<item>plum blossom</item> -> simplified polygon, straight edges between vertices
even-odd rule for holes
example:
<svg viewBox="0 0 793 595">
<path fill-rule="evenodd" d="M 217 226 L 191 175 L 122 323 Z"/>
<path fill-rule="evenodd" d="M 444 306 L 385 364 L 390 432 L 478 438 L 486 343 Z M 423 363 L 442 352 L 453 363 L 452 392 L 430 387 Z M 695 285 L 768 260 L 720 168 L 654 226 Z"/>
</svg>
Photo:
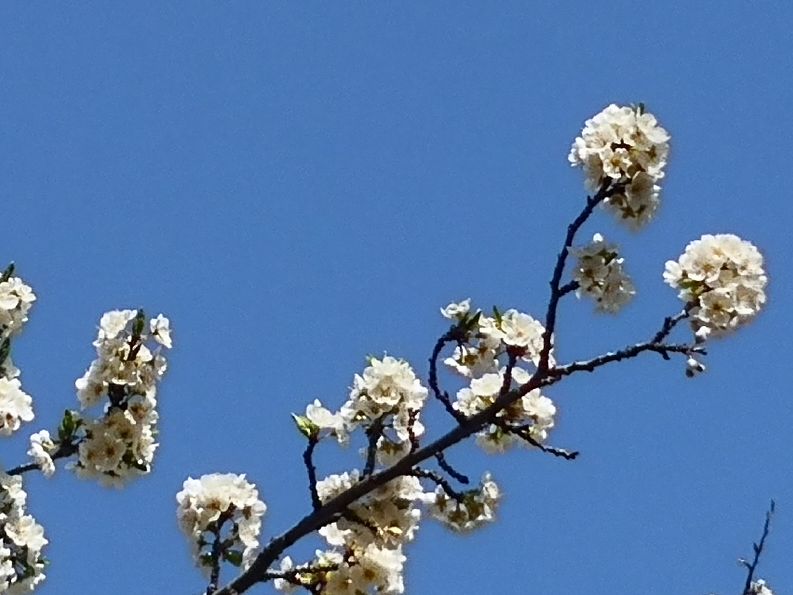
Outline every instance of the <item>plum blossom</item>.
<svg viewBox="0 0 793 595">
<path fill-rule="evenodd" d="M 97 356 L 84 375 L 75 382 L 82 409 L 88 409 L 104 402 L 103 413 L 95 419 L 82 415 L 79 427 L 79 441 L 78 458 L 73 468 L 79 477 L 98 478 L 105 485 L 120 486 L 135 477 L 150 472 L 154 454 L 157 448 L 157 385 L 168 367 L 162 349 L 172 345 L 168 319 L 161 315 L 150 321 L 147 332 L 143 310 L 118 310 L 105 313 L 101 318 L 97 338 L 94 342 Z"/>
<path fill-rule="evenodd" d="M 9 476 L 0 470 L 0 592 L 14 594 L 30 592 L 45 579 L 44 569 L 47 561 L 41 552 L 49 541 L 45 538 L 43 527 L 31 516 L 26 514 L 25 507 L 27 496 L 22 486 L 22 479 L 18 476 Z"/>
<path fill-rule="evenodd" d="M 667 261 L 663 278 L 667 284 L 679 290 L 679 297 L 691 308 L 692 326 L 700 342 L 711 335 L 718 336 L 734 330 L 753 319 L 765 304 L 767 279 L 763 266 L 763 256 L 754 245 L 732 234 L 703 235 L 699 240 L 692 241 L 677 261 Z"/>
<path fill-rule="evenodd" d="M 266 505 L 259 498 L 259 494 L 255 485 L 247 481 L 245 475 L 215 473 L 202 476 L 198 479 L 188 478 L 183 485 L 183 490 L 177 494 L 177 518 L 180 527 L 190 542 L 191 550 L 197 565 L 207 572 L 212 568 L 212 559 L 208 554 L 215 539 L 222 539 L 225 552 L 241 551 L 241 564 L 244 569 L 249 566 L 256 554 L 259 546 L 258 537 L 261 530 L 261 520 L 267 509 Z M 228 535 L 222 534 L 224 528 Z"/>
<path fill-rule="evenodd" d="M 573 274 L 573 278 L 579 286 L 576 292 L 578 297 L 584 295 L 595 300 L 597 310 L 604 312 L 614 313 L 621 309 L 635 294 L 635 288 L 630 278 L 626 273 L 623 266 L 624 260 L 619 254 L 616 245 L 606 242 L 601 234 L 595 234 L 591 243 L 573 251 L 577 261 Z"/>
<path fill-rule="evenodd" d="M 568 157 L 571 165 L 583 168 L 586 178 L 586 186 L 594 192 L 607 182 L 612 184 L 612 192 L 604 201 L 604 205 L 630 227 L 638 229 L 650 221 L 658 208 L 660 188 L 658 182 L 663 178 L 669 150 L 669 135 L 658 123 L 655 117 L 646 111 L 642 105 L 631 107 L 612 104 L 586 122 L 580 137 L 575 139 Z"/>
</svg>

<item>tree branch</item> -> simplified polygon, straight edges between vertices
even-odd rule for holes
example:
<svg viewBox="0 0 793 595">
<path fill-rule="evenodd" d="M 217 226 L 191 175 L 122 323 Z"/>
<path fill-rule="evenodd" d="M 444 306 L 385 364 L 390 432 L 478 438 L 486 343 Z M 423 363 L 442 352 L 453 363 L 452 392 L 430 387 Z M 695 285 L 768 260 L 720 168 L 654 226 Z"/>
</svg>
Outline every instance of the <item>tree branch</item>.
<svg viewBox="0 0 793 595">
<path fill-rule="evenodd" d="M 550 283 L 551 291 L 545 319 L 545 330 L 543 334 L 543 345 L 540 355 L 538 366 L 538 371 L 544 371 L 548 368 L 553 335 L 555 328 L 559 300 L 564 294 L 560 288 L 560 284 L 569 252 L 578 231 L 591 215 L 597 205 L 614 193 L 618 186 L 612 183 L 610 178 L 606 178 L 597 193 L 592 197 L 588 197 L 584 208 L 576 218 L 568 227 L 566 236 L 561 250 L 558 255 Z"/>
<path fill-rule="evenodd" d="M 313 453 L 319 441 L 317 437 L 313 436 L 309 436 L 307 445 L 303 455 L 303 459 L 307 472 L 309 483 L 309 489 L 312 505 L 314 510 L 321 508 L 322 504 L 317 491 L 317 484 L 316 469 L 313 460 Z"/>
<path fill-rule="evenodd" d="M 67 444 L 69 445 L 60 444 L 56 450 L 52 453 L 51 457 L 54 461 L 59 459 L 66 458 L 74 454 L 78 451 L 78 444 Z M 34 462 L 19 465 L 6 471 L 6 474 L 11 475 L 20 475 L 33 470 L 39 470 L 40 466 Z"/>
<path fill-rule="evenodd" d="M 753 595 L 751 585 L 754 580 L 754 575 L 758 565 L 760 557 L 763 551 L 770 529 L 770 523 L 775 510 L 775 501 L 771 500 L 769 508 L 766 513 L 762 536 L 759 543 L 753 543 L 754 558 L 750 564 L 742 558 L 741 562 L 747 569 L 747 577 L 742 595 Z"/>
</svg>

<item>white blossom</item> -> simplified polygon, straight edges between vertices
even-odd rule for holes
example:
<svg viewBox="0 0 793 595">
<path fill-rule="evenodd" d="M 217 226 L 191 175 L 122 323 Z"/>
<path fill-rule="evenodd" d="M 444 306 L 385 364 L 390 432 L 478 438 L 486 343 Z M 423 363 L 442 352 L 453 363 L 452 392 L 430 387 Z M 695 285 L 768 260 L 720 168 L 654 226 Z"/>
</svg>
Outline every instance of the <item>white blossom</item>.
<svg viewBox="0 0 793 595">
<path fill-rule="evenodd" d="M 180 527 L 188 539 L 197 565 L 208 572 L 211 568 L 211 562 L 206 556 L 210 551 L 215 539 L 223 540 L 225 549 L 242 551 L 242 568 L 247 568 L 255 557 L 259 545 L 258 538 L 261 528 L 261 519 L 267 508 L 260 498 L 255 485 L 247 481 L 244 475 L 216 473 L 202 476 L 198 479 L 188 478 L 183 485 L 183 490 L 177 494 L 177 517 Z M 224 527 L 228 535 L 222 534 Z"/>
<path fill-rule="evenodd" d="M 32 591 L 45 577 L 43 572 L 46 564 L 42 551 L 48 542 L 44 535 L 43 527 L 31 516 L 25 513 L 26 494 L 22 487 L 22 479 L 18 476 L 10 476 L 0 471 L 0 592 L 14 594 Z"/>
<path fill-rule="evenodd" d="M 80 424 L 78 458 L 72 466 L 79 477 L 98 479 L 102 484 L 119 487 L 133 478 L 150 472 L 154 454 L 157 448 L 157 385 L 168 367 L 162 348 L 172 346 L 169 320 L 161 315 L 145 324 L 141 310 L 119 310 L 105 313 L 101 318 L 95 345 L 97 356 L 84 375 L 75 382 L 78 398 L 83 410 L 105 403 L 102 414 L 95 419 L 87 418 Z"/>
<path fill-rule="evenodd" d="M 11 277 L 4 281 L 0 282 L 0 326 L 3 336 L 8 336 L 17 334 L 28 319 L 28 313 L 36 297 L 31 288 L 18 277 Z"/>
<path fill-rule="evenodd" d="M 612 193 L 603 203 L 618 216 L 620 220 L 634 228 L 639 228 L 651 219 L 658 208 L 660 188 L 658 182 L 663 178 L 669 150 L 669 135 L 657 122 L 655 117 L 644 110 L 643 106 L 628 107 L 611 104 L 598 114 L 586 121 L 581 136 L 575 139 L 569 157 L 570 165 L 583 167 L 587 186 L 592 191 L 599 189 L 607 180 L 613 184 L 619 184 L 622 189 Z"/>
<path fill-rule="evenodd" d="M 635 294 L 635 289 L 629 276 L 625 273 L 623 265 L 624 259 L 620 257 L 616 245 L 606 242 L 601 234 L 595 234 L 591 243 L 572 252 L 577 258 L 576 266 L 573 272 L 573 279 L 578 282 L 579 286 L 576 293 L 579 297 L 585 295 L 595 300 L 597 310 L 612 313 L 616 312 L 624 306 Z"/>
<path fill-rule="evenodd" d="M 510 427 L 522 427 L 534 441 L 541 442 L 546 440 L 549 432 L 555 425 L 556 408 L 551 399 L 541 394 L 540 389 L 534 389 L 521 397 L 498 413 L 496 418 L 500 423 L 492 423 L 476 435 L 476 443 L 485 450 L 492 453 L 503 452 L 515 444 L 526 442 L 518 436 L 505 430 L 501 424 L 505 424 Z M 476 414 L 493 405 L 504 384 L 504 372 L 490 373 L 471 380 L 469 387 L 465 387 L 458 391 L 453 407 L 468 417 Z M 526 384 L 531 378 L 530 373 L 521 368 L 512 368 L 512 380 L 519 386 Z"/>
<path fill-rule="evenodd" d="M 663 278 L 669 285 L 679 290 L 679 297 L 691 307 L 692 325 L 700 342 L 711 335 L 717 336 L 732 331 L 751 320 L 765 304 L 767 279 L 763 266 L 763 257 L 754 245 L 731 234 L 704 235 L 698 240 L 691 242 L 677 261 L 667 261 Z"/>
<path fill-rule="evenodd" d="M 42 430 L 30 436 L 30 449 L 26 452 L 32 459 L 46 477 L 51 477 L 55 471 L 55 465 L 51 455 L 55 451 L 56 447 L 47 430 Z"/>
<path fill-rule="evenodd" d="M 501 497 L 501 492 L 489 473 L 485 473 L 478 488 L 463 493 L 461 501 L 456 499 L 448 494 L 441 486 L 437 487 L 434 493 L 428 498 L 429 510 L 430 514 L 448 527 L 456 531 L 470 531 L 495 520 L 495 511 Z"/>
<path fill-rule="evenodd" d="M 453 320 L 461 320 L 469 313 L 471 304 L 470 298 L 469 298 L 457 303 L 453 302 L 449 304 L 444 308 L 441 308 L 441 313 L 445 318 Z"/>
<path fill-rule="evenodd" d="M 30 422 L 34 417 L 32 406 L 32 398 L 22 390 L 20 381 L 16 378 L 8 378 L 0 375 L 0 435 L 9 435 L 18 430 L 22 422 Z"/>
<path fill-rule="evenodd" d="M 766 581 L 762 579 L 757 580 L 752 582 L 749 589 L 748 594 L 751 595 L 775 595 L 771 588 L 767 585 Z"/>
<path fill-rule="evenodd" d="M 321 430 L 325 430 L 331 435 L 337 438 L 340 443 L 346 443 L 349 437 L 344 419 L 342 415 L 338 413 L 333 413 L 322 405 L 322 404 L 317 398 L 313 403 L 308 405 L 306 409 L 305 417 Z"/>
<path fill-rule="evenodd" d="M 529 315 L 513 309 L 500 313 L 495 313 L 492 317 L 479 314 L 476 328 L 471 330 L 466 341 L 456 347 L 451 357 L 445 359 L 444 363 L 461 375 L 471 379 L 480 377 L 486 374 L 497 373 L 501 365 L 499 359 L 504 357 L 508 350 L 518 355 L 522 361 L 538 364 L 544 343 L 543 336 L 545 330 L 541 323 Z M 549 362 L 554 365 L 553 348 L 549 354 Z"/>
</svg>

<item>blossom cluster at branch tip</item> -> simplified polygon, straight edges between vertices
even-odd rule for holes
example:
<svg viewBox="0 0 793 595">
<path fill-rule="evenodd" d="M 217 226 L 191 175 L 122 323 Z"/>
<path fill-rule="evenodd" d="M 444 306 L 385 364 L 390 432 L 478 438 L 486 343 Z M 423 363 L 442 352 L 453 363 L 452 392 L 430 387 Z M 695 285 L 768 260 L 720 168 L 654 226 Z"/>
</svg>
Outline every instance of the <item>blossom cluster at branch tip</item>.
<svg viewBox="0 0 793 595">
<path fill-rule="evenodd" d="M 157 385 L 166 371 L 167 363 L 161 349 L 172 347 L 171 329 L 168 319 L 160 315 L 147 324 L 142 310 L 107 311 L 101 318 L 97 338 L 93 344 L 96 348 L 97 357 L 86 372 L 75 384 L 82 410 L 104 403 L 103 412 L 97 419 L 84 418 L 80 420 L 78 458 L 73 467 L 78 476 L 99 479 L 103 484 L 118 486 L 133 478 L 150 472 L 154 453 L 157 447 Z"/>
<path fill-rule="evenodd" d="M 631 279 L 623 268 L 624 258 L 620 257 L 617 245 L 605 241 L 601 234 L 595 234 L 590 243 L 573 251 L 577 259 L 572 278 L 578 283 L 577 296 L 585 295 L 595 300 L 597 310 L 602 312 L 617 313 L 635 294 L 635 289 Z"/>
<path fill-rule="evenodd" d="M 29 422 L 34 418 L 31 396 L 22 390 L 19 370 L 14 364 L 10 356 L 12 339 L 20 333 L 28 318 L 28 314 L 36 297 L 32 289 L 17 276 L 13 276 L 14 266 L 10 265 L 0 276 L 0 435 L 8 436 L 18 430 L 23 422 Z"/>
<path fill-rule="evenodd" d="M 679 296 L 691 309 L 691 322 L 699 343 L 711 336 L 719 336 L 734 330 L 752 319 L 765 304 L 767 279 L 763 266 L 763 256 L 754 245 L 732 234 L 703 235 L 699 240 L 691 242 L 677 261 L 667 261 L 663 277 L 667 284 L 679 290 Z"/>
<path fill-rule="evenodd" d="M 31 591 L 45 579 L 44 569 L 47 561 L 41 552 L 48 542 L 44 535 L 43 527 L 31 516 L 25 513 L 25 507 L 27 495 L 22 486 L 22 478 L 18 476 L 10 476 L 0 471 L 0 593 L 15 595 Z"/>
<path fill-rule="evenodd" d="M 456 372 L 468 380 L 468 386 L 459 390 L 452 406 L 467 418 L 491 406 L 499 396 L 505 384 L 506 366 L 509 354 L 516 358 L 509 382 L 510 387 L 524 385 L 530 381 L 533 368 L 539 361 L 543 345 L 544 326 L 529 315 L 512 309 L 502 313 L 495 309 L 492 317 L 477 311 L 472 317 L 468 311 L 460 320 L 466 327 L 466 335 L 445 363 Z M 535 388 L 498 413 L 497 421 L 476 434 L 476 443 L 489 452 L 502 452 L 517 443 L 527 443 L 518 434 L 523 433 L 536 442 L 544 441 L 555 424 L 556 407 L 551 400 Z M 549 359 L 553 366 L 554 360 L 552 350 Z M 510 428 L 520 432 L 511 432 Z"/>
<path fill-rule="evenodd" d="M 607 181 L 616 189 L 603 203 L 631 228 L 638 229 L 651 220 L 659 205 L 660 181 L 663 177 L 669 150 L 669 135 L 657 122 L 656 118 L 645 110 L 643 105 L 629 107 L 612 104 L 586 122 L 580 137 L 575 139 L 569 157 L 570 165 L 583 167 L 586 178 L 586 186 L 594 192 Z"/>
<path fill-rule="evenodd" d="M 222 559 L 247 569 L 258 551 L 262 518 L 268 507 L 260 500 L 256 486 L 246 480 L 245 475 L 215 473 L 202 476 L 198 479 L 188 478 L 183 485 L 183 490 L 177 494 L 177 518 L 180 527 L 190 542 L 191 550 L 197 565 L 209 574 L 213 565 L 221 562 L 213 558 L 212 549 L 216 539 L 221 543 L 219 555 Z"/>
</svg>

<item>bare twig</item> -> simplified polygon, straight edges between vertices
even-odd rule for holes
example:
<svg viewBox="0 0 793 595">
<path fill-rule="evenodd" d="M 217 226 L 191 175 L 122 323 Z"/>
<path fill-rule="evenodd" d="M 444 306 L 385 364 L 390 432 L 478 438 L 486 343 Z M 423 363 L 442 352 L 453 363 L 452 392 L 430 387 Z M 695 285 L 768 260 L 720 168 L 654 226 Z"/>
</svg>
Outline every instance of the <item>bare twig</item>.
<svg viewBox="0 0 793 595">
<path fill-rule="evenodd" d="M 462 502 L 465 496 L 460 492 L 456 491 L 446 479 L 436 472 L 418 467 L 417 467 L 412 470 L 410 474 L 416 477 L 429 479 L 437 485 L 441 487 L 447 495 L 458 502 Z"/>
<path fill-rule="evenodd" d="M 383 425 L 385 414 L 384 414 L 374 420 L 370 426 L 365 430 L 368 438 L 367 457 L 365 466 L 363 472 L 364 477 L 371 475 L 374 470 L 376 462 L 377 443 L 382 435 Z"/>
<path fill-rule="evenodd" d="M 457 481 L 466 485 L 470 483 L 470 479 L 465 475 L 456 470 L 450 463 L 448 463 L 443 452 L 438 452 L 435 456 L 439 466 L 444 471 Z"/>
<path fill-rule="evenodd" d="M 321 508 L 322 504 L 317 491 L 317 483 L 316 468 L 313 462 L 313 454 L 319 439 L 315 436 L 309 436 L 307 445 L 303 455 L 304 462 L 307 472 L 309 483 L 309 490 L 313 509 L 317 510 Z"/>
<path fill-rule="evenodd" d="M 461 413 L 454 408 L 447 392 L 442 391 L 439 385 L 437 369 L 437 362 L 441 352 L 446 345 L 450 343 L 459 343 L 462 339 L 459 327 L 454 326 L 437 340 L 429 360 L 429 372 L 428 383 L 434 395 L 443 405 L 446 410 L 453 418 L 459 422 L 464 418 Z"/>
<path fill-rule="evenodd" d="M 753 543 L 753 549 L 754 557 L 751 563 L 744 559 L 739 560 L 747 568 L 747 577 L 742 595 L 752 595 L 752 591 L 751 587 L 760 558 L 765 546 L 765 542 L 770 530 L 770 525 L 772 517 L 775 511 L 775 501 L 771 500 L 768 511 L 766 513 L 762 536 L 759 543 Z"/>
</svg>

